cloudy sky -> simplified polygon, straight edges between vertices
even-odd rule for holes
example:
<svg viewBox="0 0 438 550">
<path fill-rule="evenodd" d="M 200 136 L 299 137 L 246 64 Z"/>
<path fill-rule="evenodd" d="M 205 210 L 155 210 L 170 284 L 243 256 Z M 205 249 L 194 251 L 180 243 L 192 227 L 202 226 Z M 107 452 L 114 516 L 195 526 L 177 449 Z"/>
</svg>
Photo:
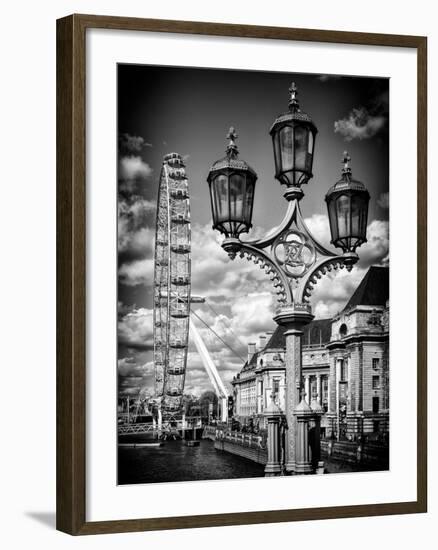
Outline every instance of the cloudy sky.
<svg viewBox="0 0 438 550">
<path fill-rule="evenodd" d="M 287 111 L 289 85 L 294 80 L 298 86 L 300 107 L 312 117 L 318 129 L 313 170 L 314 177 L 304 189 L 306 195 L 301 203 L 303 214 L 311 231 L 328 249 L 330 237 L 324 195 L 341 176 L 343 150 L 348 150 L 352 159 L 353 176 L 365 183 L 371 195 L 368 224 L 368 242 L 359 249 L 360 261 L 351 273 L 343 272 L 320 279 L 312 300 L 315 317 L 320 318 L 330 317 L 344 306 L 370 265 L 388 265 L 388 209 L 389 165 L 388 110 L 389 81 L 385 79 L 326 75 L 273 73 L 166 67 L 118 65 L 119 216 L 118 231 L 119 260 L 118 315 L 119 354 L 118 365 L 120 395 L 137 395 L 141 388 L 153 389 L 153 359 L 152 296 L 155 211 L 159 177 L 163 156 L 170 152 L 179 152 L 186 160 L 191 202 L 192 234 L 192 293 L 205 296 L 210 305 L 196 305 L 194 311 L 206 322 L 233 348 L 234 353 L 227 349 L 197 321 L 198 326 L 224 381 L 228 382 L 241 367 L 247 342 L 258 340 L 259 335 L 275 329 L 270 282 L 254 264 L 241 259 L 231 261 L 219 245 L 222 238 L 211 229 L 210 202 L 206 178 L 212 162 L 224 156 L 227 131 L 232 124 L 237 130 L 240 156 L 254 168 L 258 175 L 255 198 L 251 239 L 281 222 L 286 206 L 281 186 L 275 179 L 270 126 L 280 113 Z M 186 392 L 198 393 L 211 387 L 195 349 L 192 344 L 189 349 Z"/>
</svg>

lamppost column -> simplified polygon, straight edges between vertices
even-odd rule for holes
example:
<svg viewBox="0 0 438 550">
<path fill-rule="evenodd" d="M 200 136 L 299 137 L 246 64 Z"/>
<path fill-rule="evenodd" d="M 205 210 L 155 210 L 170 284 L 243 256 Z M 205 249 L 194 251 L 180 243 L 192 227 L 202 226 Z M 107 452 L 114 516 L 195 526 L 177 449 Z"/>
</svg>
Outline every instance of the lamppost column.
<svg viewBox="0 0 438 550">
<path fill-rule="evenodd" d="M 305 399 L 308 404 L 310 404 L 311 400 L 310 391 L 310 377 L 311 376 L 307 375 L 305 377 Z"/>
<path fill-rule="evenodd" d="M 286 453 L 285 468 L 287 474 L 296 473 L 297 418 L 294 413 L 300 402 L 300 390 L 302 386 L 302 337 L 303 333 L 302 328 L 312 320 L 313 316 L 310 312 L 310 307 L 296 304 L 282 307 L 273 319 L 280 325 L 286 326 L 287 329 L 285 333 L 286 343 L 285 368 L 286 388 L 285 412 L 287 425 L 286 442 L 285 440 Z"/>
<path fill-rule="evenodd" d="M 303 398 L 298 405 L 294 412 L 297 421 L 296 434 L 296 453 L 295 472 L 303 474 L 308 473 L 312 473 L 312 466 L 311 453 L 309 443 L 309 423 L 314 414 L 308 403 Z"/>
<path fill-rule="evenodd" d="M 317 401 L 320 406 L 322 403 L 322 397 L 321 380 L 321 376 L 318 372 L 317 377 Z"/>
<path fill-rule="evenodd" d="M 267 462 L 265 468 L 265 476 L 270 477 L 280 475 L 281 471 L 280 454 L 280 423 L 282 412 L 274 400 L 274 394 L 271 393 L 270 398 L 270 402 L 266 409 L 264 414 L 267 419 L 267 428 L 268 432 L 267 437 L 267 449 L 268 453 Z"/>
</svg>

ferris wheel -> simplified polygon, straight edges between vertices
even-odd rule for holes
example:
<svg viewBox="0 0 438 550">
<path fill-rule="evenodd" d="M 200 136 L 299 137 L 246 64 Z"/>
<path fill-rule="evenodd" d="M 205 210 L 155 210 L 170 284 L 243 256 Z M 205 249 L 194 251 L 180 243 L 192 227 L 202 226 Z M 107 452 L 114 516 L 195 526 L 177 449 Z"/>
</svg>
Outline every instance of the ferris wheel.
<svg viewBox="0 0 438 550">
<path fill-rule="evenodd" d="M 174 414 L 181 411 L 186 370 L 190 312 L 191 277 L 191 239 L 189 194 L 184 162 L 181 156 L 175 152 L 165 156 L 160 176 L 156 222 L 154 276 L 154 338 L 155 398 L 160 403 L 163 414 Z"/>
</svg>

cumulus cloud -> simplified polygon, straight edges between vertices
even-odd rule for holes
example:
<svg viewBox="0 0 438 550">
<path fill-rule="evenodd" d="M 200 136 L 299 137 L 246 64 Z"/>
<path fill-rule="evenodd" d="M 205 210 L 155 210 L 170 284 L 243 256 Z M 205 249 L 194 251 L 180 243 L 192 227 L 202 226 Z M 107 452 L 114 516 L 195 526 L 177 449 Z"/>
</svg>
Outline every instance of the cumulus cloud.
<svg viewBox="0 0 438 550">
<path fill-rule="evenodd" d="M 133 310 L 121 317 L 118 323 L 118 343 L 126 348 L 141 350 L 153 350 L 153 309 L 140 308 Z"/>
<path fill-rule="evenodd" d="M 119 302 L 118 339 L 118 348 L 119 356 L 117 368 L 118 372 L 118 387 L 120 396 L 137 396 L 140 391 L 147 390 L 151 393 L 154 383 L 153 342 L 153 311 L 145 308 L 130 308 Z"/>
<path fill-rule="evenodd" d="M 389 262 L 389 221 L 374 220 L 367 226 L 367 242 L 360 247 L 359 252 L 360 259 L 359 262 L 359 266 L 366 269 L 372 265 L 380 265 L 387 266 Z"/>
<path fill-rule="evenodd" d="M 119 396 L 126 396 L 128 395 L 138 397 L 140 394 L 144 397 L 153 393 L 154 367 L 152 360 L 145 363 L 138 363 L 135 358 L 121 358 L 118 363 L 118 382 Z"/>
<path fill-rule="evenodd" d="M 118 168 L 118 185 L 119 193 L 128 197 L 135 192 L 142 182 L 146 182 L 152 175 L 153 171 L 150 165 L 142 158 L 141 154 L 143 149 L 152 145 L 145 142 L 144 138 L 140 136 L 133 136 L 125 133 L 119 136 L 119 151 Z"/>
<path fill-rule="evenodd" d="M 366 272 L 366 269 L 360 268 L 355 266 L 350 273 L 345 269 L 330 273 L 322 277 L 318 282 L 312 295 L 311 301 L 315 318 L 329 318 L 341 311 L 352 295 Z"/>
<path fill-rule="evenodd" d="M 154 269 L 154 261 L 152 257 L 147 259 L 135 260 L 130 262 L 121 264 L 118 271 L 119 277 L 119 282 L 124 285 L 128 286 L 149 285 L 153 285 Z"/>
<path fill-rule="evenodd" d="M 342 135 L 346 141 L 351 141 L 358 138 L 360 140 L 372 138 L 382 130 L 386 125 L 387 120 L 386 116 L 377 114 L 375 115 L 371 114 L 365 107 L 353 108 L 347 117 L 334 122 L 334 132 Z"/>
<path fill-rule="evenodd" d="M 389 262 L 389 225 L 388 221 L 374 220 L 367 226 L 367 242 L 358 249 L 358 253 L 360 258 L 358 263 L 351 272 L 346 271 L 345 269 L 327 274 L 320 279 L 313 292 L 311 300 L 315 316 L 318 318 L 324 318 L 331 317 L 342 310 L 357 287 L 371 265 L 376 265 L 387 266 Z M 322 226 L 323 221 L 319 220 Z"/>
<path fill-rule="evenodd" d="M 331 234 L 329 225 L 329 221 L 327 215 L 321 214 L 313 214 L 312 216 L 305 219 L 305 223 L 310 232 L 321 245 L 330 251 L 334 251 L 334 250 L 330 242 L 331 238 Z"/>
<path fill-rule="evenodd" d="M 121 157 L 119 163 L 119 179 L 124 180 L 133 181 L 141 179 L 146 179 L 153 174 L 152 168 L 139 156 L 127 156 L 125 157 Z"/>
<path fill-rule="evenodd" d="M 272 318 L 274 314 L 275 304 L 275 300 L 271 292 L 261 292 L 257 293 L 252 293 L 238 297 L 233 302 L 231 308 L 233 329 L 240 332 L 241 336 L 247 340 L 250 339 L 255 341 L 260 333 L 264 333 L 272 327 L 273 323 Z"/>
<path fill-rule="evenodd" d="M 130 200 L 120 197 L 118 205 L 118 244 L 119 262 L 122 263 L 131 260 L 150 257 L 152 255 L 154 243 L 154 231 L 152 227 L 154 221 L 155 203 L 138 196 L 134 196 Z"/>
<path fill-rule="evenodd" d="M 153 172 L 148 163 L 144 161 L 140 154 L 144 148 L 150 146 L 141 136 L 135 136 L 124 133 L 119 136 L 119 160 L 118 183 L 119 196 L 118 205 L 118 244 L 119 284 L 130 286 L 135 286 L 151 282 L 153 267 L 154 230 L 156 203 L 146 198 L 150 192 L 144 184 L 149 180 Z"/>
<path fill-rule="evenodd" d="M 211 223 L 204 226 L 194 224 L 192 229 L 192 292 L 206 296 L 215 303 L 231 300 L 239 296 L 244 296 L 252 292 L 257 292 L 269 288 L 270 281 L 264 272 L 246 260 L 238 257 L 232 262 L 220 246 L 221 238 L 211 228 Z"/>
<path fill-rule="evenodd" d="M 148 147 L 152 147 L 152 144 L 146 142 L 143 137 L 139 136 L 134 136 L 127 133 L 123 133 L 119 135 L 118 146 L 119 144 L 119 152 L 123 155 L 129 155 L 133 154 L 140 153 L 143 148 Z"/>
<path fill-rule="evenodd" d="M 384 192 L 386 193 L 382 193 L 377 200 L 377 204 L 383 209 L 389 209 L 389 192 Z"/>
</svg>

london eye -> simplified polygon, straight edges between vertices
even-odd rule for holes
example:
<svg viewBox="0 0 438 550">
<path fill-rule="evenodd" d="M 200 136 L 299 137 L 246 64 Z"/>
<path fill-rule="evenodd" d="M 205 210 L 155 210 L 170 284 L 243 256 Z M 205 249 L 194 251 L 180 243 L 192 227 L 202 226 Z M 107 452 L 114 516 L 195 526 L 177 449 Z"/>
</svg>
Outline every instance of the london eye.
<svg viewBox="0 0 438 550">
<path fill-rule="evenodd" d="M 189 331 L 211 384 L 219 399 L 222 419 L 227 419 L 227 402 L 229 393 L 221 378 L 199 331 L 191 318 L 192 314 L 236 356 L 236 352 L 191 308 L 192 303 L 204 304 L 205 298 L 191 295 L 191 241 L 190 204 L 188 182 L 183 159 L 177 152 L 165 155 L 160 175 L 157 204 L 156 223 L 154 269 L 154 365 L 155 373 L 154 396 L 149 403 L 158 408 L 158 419 L 162 416 L 169 420 L 183 413 L 183 400 L 189 340 Z M 210 304 L 207 304 L 217 318 L 218 316 Z"/>
<path fill-rule="evenodd" d="M 178 153 L 171 153 L 165 156 L 160 176 L 157 206 L 155 248 L 154 283 L 154 338 L 155 398 L 159 401 L 163 414 L 175 414 L 181 410 L 186 370 L 188 343 L 191 286 L 190 281 L 190 246 L 191 236 L 188 185 L 183 158 Z"/>
</svg>

